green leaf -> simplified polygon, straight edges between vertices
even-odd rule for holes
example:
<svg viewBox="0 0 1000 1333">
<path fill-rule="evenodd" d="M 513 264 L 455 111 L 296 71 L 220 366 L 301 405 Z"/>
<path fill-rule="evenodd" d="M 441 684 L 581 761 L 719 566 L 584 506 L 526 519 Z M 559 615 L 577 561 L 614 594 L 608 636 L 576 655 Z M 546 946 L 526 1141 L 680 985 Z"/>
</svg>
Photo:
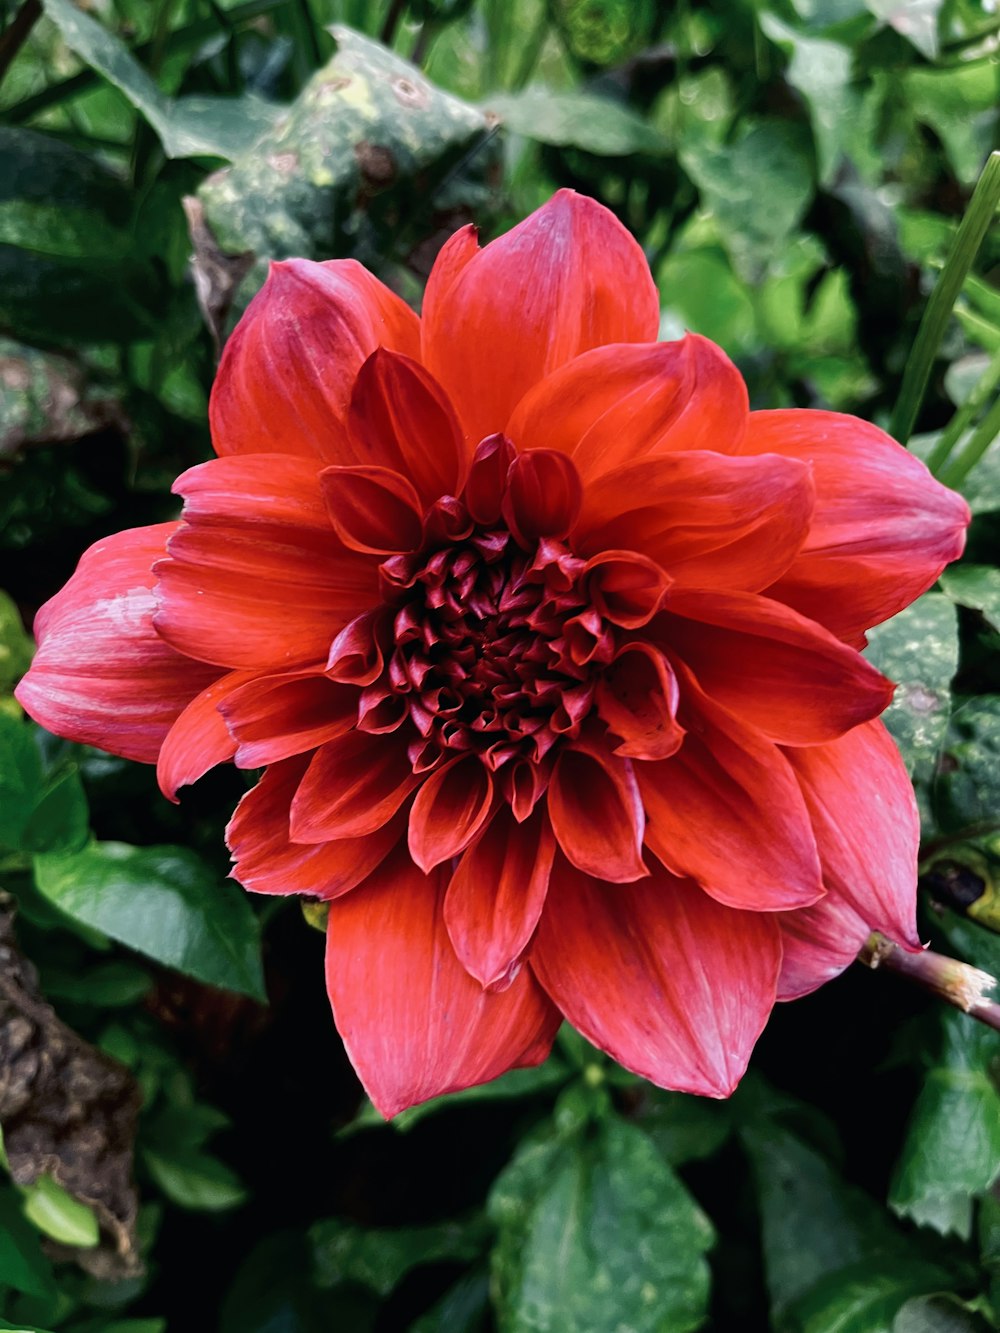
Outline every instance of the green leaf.
<svg viewBox="0 0 1000 1333">
<path fill-rule="evenodd" d="M 241 1204 L 247 1196 L 245 1188 L 237 1175 L 225 1164 L 209 1154 L 194 1150 L 180 1149 L 167 1153 L 148 1148 L 143 1153 L 143 1159 L 156 1184 L 172 1202 L 183 1208 L 195 1211 L 217 1212 L 226 1210 Z"/>
<path fill-rule="evenodd" d="M 654 128 L 628 107 L 606 97 L 578 91 L 558 91 L 542 87 L 531 87 L 521 92 L 493 94 L 481 103 L 482 109 L 499 117 L 508 129 L 539 142 L 564 147 L 569 146 L 600 155 L 623 156 L 640 152 L 659 158 L 672 152 L 669 142 Z"/>
<path fill-rule="evenodd" d="M 728 1138 L 732 1129 L 733 1117 L 728 1103 L 651 1088 L 646 1092 L 651 1104 L 641 1112 L 641 1126 L 663 1156 L 674 1166 L 712 1156 Z"/>
<path fill-rule="evenodd" d="M 21 849 L 25 828 L 42 792 L 43 780 L 41 758 L 35 742 L 32 727 L 20 718 L 0 711 L 0 848 Z"/>
<path fill-rule="evenodd" d="M 943 831 L 952 832 L 975 826 L 996 827 L 1000 822 L 1000 695 L 984 695 L 970 700 L 957 710 L 951 720 L 943 746 L 943 758 L 935 778 L 932 794 L 934 812 Z"/>
<path fill-rule="evenodd" d="M 65 853 L 78 851 L 86 844 L 89 834 L 89 812 L 86 798 L 76 765 L 66 764 L 49 775 L 43 792 L 25 826 L 22 837 L 22 847 L 30 853 L 60 852 Z"/>
<path fill-rule="evenodd" d="M 946 68 L 914 67 L 903 76 L 903 85 L 907 99 L 917 119 L 929 126 L 940 136 L 959 179 L 968 185 L 975 181 L 996 141 L 998 119 L 995 60 L 989 59 L 955 63 Z"/>
<path fill-rule="evenodd" d="M 52 1295 L 54 1289 L 51 1264 L 42 1250 L 37 1231 L 24 1218 L 19 1194 L 7 1187 L 0 1189 L 0 1288 L 6 1286 L 30 1296 L 44 1298 Z"/>
<path fill-rule="evenodd" d="M 20 614 L 15 603 L 6 593 L 0 590 L 0 694 L 8 692 L 29 667 L 34 649 L 33 641 L 23 628 Z M 0 443 L 3 437 L 3 429 L 0 425 Z"/>
<path fill-rule="evenodd" d="M 901 1215 L 944 1233 L 954 1232 L 967 1239 L 971 1233 L 975 1197 L 985 1192 L 1000 1173 L 1000 1097 L 987 1072 L 991 1061 L 1000 1056 L 1000 1036 L 960 1013 L 941 1011 L 942 1049 L 917 1099 L 890 1190 L 889 1203 Z"/>
<path fill-rule="evenodd" d="M 321 1289 L 355 1282 L 386 1298 L 410 1270 L 421 1265 L 445 1261 L 473 1261 L 485 1250 L 485 1233 L 481 1224 L 459 1221 L 421 1227 L 368 1229 L 339 1219 L 329 1219 L 314 1224 L 309 1233 L 314 1255 L 316 1282 Z"/>
<path fill-rule="evenodd" d="M 149 993 L 153 983 L 148 972 L 132 963 L 120 960 L 105 963 L 89 964 L 85 971 L 46 968 L 43 974 L 42 992 L 52 1001 L 84 1004 L 99 1009 L 128 1006 L 136 1003 Z"/>
<path fill-rule="evenodd" d="M 272 127 L 283 110 L 250 95 L 238 98 L 194 96 L 171 99 L 163 93 L 116 35 L 74 5 L 71 0 L 42 0 L 45 13 L 57 26 L 68 47 L 119 90 L 155 130 L 168 157 L 175 158 L 206 155 L 230 159 L 250 149 L 255 141 Z"/>
<path fill-rule="evenodd" d="M 933 775 L 935 762 L 947 729 L 951 708 L 950 684 L 958 665 L 957 613 L 951 600 L 940 593 L 928 593 L 896 616 L 869 631 L 866 657 L 897 686 L 893 700 L 882 718 L 899 747 L 922 801 L 926 805 L 926 792 Z"/>
<path fill-rule="evenodd" d="M 264 999 L 258 922 L 243 892 L 228 880 L 219 881 L 194 852 L 178 847 L 132 847 L 118 842 L 95 843 L 72 855 L 42 855 L 35 859 L 36 882 L 41 893 L 68 916 L 203 982 Z"/>
<path fill-rule="evenodd" d="M 915 1256 L 876 1266 L 865 1260 L 847 1269 L 830 1274 L 790 1310 L 784 1329 L 789 1333 L 893 1333 L 894 1322 L 900 1311 L 912 1297 L 940 1290 L 948 1280 L 947 1272 Z"/>
<path fill-rule="evenodd" d="M 914 48 L 931 61 L 938 59 L 940 48 L 938 25 L 943 0 L 867 0 L 867 8 L 910 42 Z"/>
<path fill-rule="evenodd" d="M 91 1207 L 75 1198 L 49 1176 L 41 1175 L 29 1186 L 22 1187 L 24 1216 L 43 1233 L 61 1244 L 82 1248 L 94 1248 L 100 1240 L 100 1230 L 97 1218 Z"/>
<path fill-rule="evenodd" d="M 979 610 L 994 629 L 1000 630 L 1000 569 L 992 566 L 969 564 L 960 564 L 945 570 L 940 577 L 941 586 L 948 597 L 959 604 Z"/>
<path fill-rule="evenodd" d="M 493 1284 L 500 1329 L 505 1333 L 587 1333 L 626 1328 L 632 1333 L 680 1333 L 700 1327 L 706 1316 L 710 1276 L 703 1255 L 714 1239 L 710 1224 L 643 1132 L 618 1118 L 610 1118 L 586 1133 L 525 1143 L 493 1186 L 488 1210 L 500 1233 L 493 1254 Z"/>
<path fill-rule="evenodd" d="M 956 1297 L 934 1295 L 916 1297 L 906 1302 L 899 1311 L 892 1325 L 892 1333 L 988 1333 L 988 1329 L 996 1326 L 978 1317 L 973 1308 Z"/>
</svg>

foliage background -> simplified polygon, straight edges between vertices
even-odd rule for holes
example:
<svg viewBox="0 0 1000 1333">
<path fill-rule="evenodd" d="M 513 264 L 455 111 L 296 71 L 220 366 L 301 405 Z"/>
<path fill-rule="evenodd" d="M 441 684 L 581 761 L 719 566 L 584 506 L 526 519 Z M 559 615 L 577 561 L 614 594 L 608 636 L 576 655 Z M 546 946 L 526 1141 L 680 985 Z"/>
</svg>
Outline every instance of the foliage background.
<svg viewBox="0 0 1000 1333">
<path fill-rule="evenodd" d="M 642 241 L 663 297 L 663 337 L 692 328 L 718 341 L 740 364 L 756 406 L 826 406 L 888 424 L 918 322 L 988 152 L 997 146 L 1000 18 L 991 0 L 372 0 L 8 0 L 0 9 L 0 791 L 0 1111 L 8 1150 L 0 1176 L 0 1327 L 73 1333 L 563 1330 L 774 1330 L 778 1333 L 968 1333 L 1000 1326 L 1000 1036 L 886 976 L 856 968 L 814 996 L 777 1010 L 738 1094 L 724 1105 L 657 1091 L 620 1071 L 565 1030 L 549 1063 L 382 1123 L 363 1100 L 328 1017 L 320 939 L 295 904 L 250 901 L 229 881 L 221 828 L 245 781 L 232 769 L 205 778 L 174 808 L 158 796 L 152 771 L 49 737 L 25 721 L 9 693 L 32 652 L 23 627 L 100 535 L 173 516 L 172 477 L 210 454 L 205 412 L 218 345 L 274 256 L 358 256 L 414 301 L 441 240 L 471 217 L 487 236 L 513 224 L 564 184 L 600 198 Z M 889 719 L 918 785 L 926 842 L 924 934 L 943 950 L 1000 971 L 994 887 L 1000 872 L 1000 445 L 994 400 L 1000 380 L 1000 235 L 989 230 L 945 331 L 911 446 L 924 456 L 957 446 L 942 471 L 977 511 L 966 558 L 910 611 L 872 634 L 871 655 L 900 685 Z M 127 1184 L 133 1134 L 138 1205 Z"/>
</svg>

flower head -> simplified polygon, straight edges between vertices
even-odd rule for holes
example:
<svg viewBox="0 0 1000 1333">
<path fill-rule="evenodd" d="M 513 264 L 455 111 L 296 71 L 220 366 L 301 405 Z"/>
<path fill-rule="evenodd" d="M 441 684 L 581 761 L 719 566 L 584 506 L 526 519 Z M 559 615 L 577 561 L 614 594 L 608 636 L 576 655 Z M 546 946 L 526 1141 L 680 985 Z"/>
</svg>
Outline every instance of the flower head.
<svg viewBox="0 0 1000 1333">
<path fill-rule="evenodd" d="M 445 245 L 428 283 L 422 320 L 354 261 L 277 263 L 226 348 L 210 404 L 216 457 L 178 478 L 182 520 L 100 541 L 37 620 L 39 651 L 17 694 L 28 711 L 51 730 L 157 766 L 167 796 L 223 760 L 266 773 L 241 802 L 227 831 L 238 880 L 258 893 L 306 893 L 330 901 L 326 976 L 336 1022 L 366 1089 L 385 1113 L 544 1058 L 562 1016 L 623 1064 L 664 1086 L 721 1097 L 734 1089 L 775 1000 L 804 994 L 844 968 L 873 928 L 913 948 L 917 818 L 908 776 L 879 718 L 893 688 L 859 653 L 867 630 L 913 601 L 962 550 L 968 509 L 883 432 L 855 418 L 817 411 L 750 412 L 743 380 L 722 352 L 700 336 L 657 344 L 658 298 L 640 248 L 601 205 L 566 191 L 482 251 L 469 227 Z"/>
</svg>

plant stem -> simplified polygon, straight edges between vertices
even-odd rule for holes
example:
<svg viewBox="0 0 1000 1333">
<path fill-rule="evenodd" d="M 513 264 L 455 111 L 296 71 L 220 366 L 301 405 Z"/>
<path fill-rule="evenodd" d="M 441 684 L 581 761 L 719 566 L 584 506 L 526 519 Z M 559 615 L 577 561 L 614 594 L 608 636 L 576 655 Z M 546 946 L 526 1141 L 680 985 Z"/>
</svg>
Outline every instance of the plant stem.
<svg viewBox="0 0 1000 1333">
<path fill-rule="evenodd" d="M 41 0 L 26 0 L 0 38 L 0 82 L 5 74 L 42 13 Z"/>
<path fill-rule="evenodd" d="M 950 318 L 955 301 L 1000 201 L 1000 151 L 991 153 L 977 184 L 956 235 L 952 249 L 930 297 L 905 369 L 902 384 L 889 432 L 904 445 L 911 435 L 926 389 L 936 355 Z"/>
<path fill-rule="evenodd" d="M 959 960 L 927 950 L 913 953 L 903 949 L 876 932 L 869 937 L 857 960 L 872 969 L 883 968 L 911 980 L 940 999 L 956 1007 L 988 1026 L 1000 1031 L 1000 1003 L 988 997 L 998 988 L 998 981 L 993 976 Z"/>
<path fill-rule="evenodd" d="M 405 12 L 407 0 L 392 0 L 379 37 L 380 43 L 391 48 L 399 22 Z"/>
<path fill-rule="evenodd" d="M 957 441 L 1000 383 L 1000 350 L 992 358 L 963 405 L 957 410 L 943 431 L 926 461 L 929 469 L 935 476 L 939 476 Z"/>
<path fill-rule="evenodd" d="M 939 474 L 939 479 L 948 486 L 957 487 L 979 461 L 993 442 L 1000 434 L 1000 396 L 961 450 Z"/>
</svg>

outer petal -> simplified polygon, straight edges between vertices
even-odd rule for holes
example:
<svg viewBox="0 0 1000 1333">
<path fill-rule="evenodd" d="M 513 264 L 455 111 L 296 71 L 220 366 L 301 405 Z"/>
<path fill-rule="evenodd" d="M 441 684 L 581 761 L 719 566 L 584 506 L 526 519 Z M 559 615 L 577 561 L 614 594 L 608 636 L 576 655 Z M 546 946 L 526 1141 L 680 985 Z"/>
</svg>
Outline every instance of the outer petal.
<svg viewBox="0 0 1000 1333">
<path fill-rule="evenodd" d="M 768 594 L 789 604 L 856 646 L 864 646 L 864 631 L 901 610 L 934 583 L 943 568 L 962 553 L 970 515 L 965 500 L 933 479 L 924 465 L 875 426 L 846 415 L 818 411 L 788 410 L 751 413 L 746 446 L 748 452 L 781 454 L 806 461 L 812 466 L 817 498 L 812 526 L 797 560 Z"/>
<path fill-rule="evenodd" d="M 608 343 L 654 342 L 658 334 L 659 300 L 641 248 L 609 211 L 594 201 L 563 189 L 534 214 L 464 263 L 444 295 L 438 292 L 424 311 L 423 360 L 448 392 L 461 417 L 467 437 L 473 444 L 504 426 L 517 402 L 533 384 L 583 351 Z"/>
<path fill-rule="evenodd" d="M 759 590 L 782 574 L 794 560 L 808 532 L 813 508 L 813 486 L 807 465 L 777 456 L 746 458 L 695 451 L 647 459 L 610 471 L 585 489 L 582 512 L 572 535 L 575 550 L 586 557 L 619 547 L 637 551 L 659 563 L 677 587 Z"/>
<path fill-rule="evenodd" d="M 735 911 L 712 900 L 688 880 L 677 879 L 658 866 L 649 879 L 633 885 L 607 886 L 560 863 L 555 869 L 531 957 L 531 968 L 564 1015 L 586 1038 L 623 1065 L 660 1086 L 701 1095 L 725 1098 L 735 1090 L 774 1002 L 782 953 L 777 919 L 762 914 Z"/>
<path fill-rule="evenodd" d="M 413 774 L 404 746 L 396 736 L 353 731 L 326 743 L 315 754 L 292 802 L 291 833 L 295 841 L 316 842 L 367 835 L 383 827 L 397 812 L 419 781 Z"/>
<path fill-rule="evenodd" d="M 331 905 L 328 930 L 327 984 L 336 1024 L 355 1068 L 370 1098 L 386 1118 L 429 1098 L 491 1080 L 512 1067 L 539 1064 L 547 1055 L 561 1018 L 526 970 L 502 993 L 487 993 L 461 966 L 451 946 L 444 921 L 443 904 L 447 875 L 441 870 L 425 877 L 401 851 L 382 865 L 362 887 Z"/>
<path fill-rule="evenodd" d="M 259 768 L 312 749 L 350 730 L 355 724 L 358 713 L 358 689 L 334 682 L 322 673 L 310 672 L 271 676 L 255 676 L 247 683 L 240 683 L 219 701 L 218 707 L 233 742 L 237 768 Z"/>
<path fill-rule="evenodd" d="M 40 610 L 34 624 L 39 650 L 15 693 L 21 704 L 34 719 L 53 733 L 135 760 L 153 763 L 171 726 L 193 698 L 220 675 L 219 669 L 188 659 L 161 639 L 153 629 L 153 563 L 163 555 L 167 539 L 180 525 L 169 523 L 121 532 L 98 542 L 85 553 L 67 585 Z"/>
<path fill-rule="evenodd" d="M 465 852 L 449 884 L 444 906 L 444 917 L 455 952 L 467 971 L 489 990 L 505 990 L 516 977 L 544 905 L 555 849 L 555 841 L 545 811 L 537 809 L 524 823 L 518 823 L 506 804 L 496 815 L 478 841 Z"/>
<path fill-rule="evenodd" d="M 315 844 L 292 843 L 289 828 L 291 802 L 309 762 L 309 756 L 297 756 L 270 766 L 258 784 L 241 799 L 225 833 L 235 864 L 231 875 L 250 891 L 271 894 L 305 893 L 325 899 L 336 897 L 360 884 L 399 842 L 405 829 L 400 817 L 368 835 Z"/>
<path fill-rule="evenodd" d="M 893 686 L 859 654 L 813 622 L 770 599 L 743 593 L 685 592 L 670 597 L 668 611 L 657 618 L 654 630 L 687 664 L 706 693 L 775 742 L 791 745 L 813 745 L 834 739 L 885 710 L 892 698 Z"/>
<path fill-rule="evenodd" d="M 333 463 L 351 461 L 343 456 L 348 443 L 343 423 L 357 371 L 378 345 L 412 356 L 419 354 L 419 320 L 401 300 L 354 260 L 336 260 L 320 263 L 297 259 L 272 264 L 267 282 L 253 300 L 227 344 L 211 396 L 210 417 L 214 445 L 219 454 L 281 452 Z"/>
<path fill-rule="evenodd" d="M 748 394 L 741 375 L 719 347 L 696 334 L 675 342 L 608 346 L 586 352 L 530 388 L 513 412 L 506 432 L 521 451 L 547 447 L 570 454 L 587 482 L 609 471 L 647 457 L 675 451 L 708 450 L 729 454 L 740 451 L 748 417 Z"/>
<path fill-rule="evenodd" d="M 783 945 L 783 959 L 778 991 L 778 1000 L 792 1000 L 810 993 L 845 970 L 854 961 L 872 929 L 844 899 L 831 890 L 824 899 L 810 907 L 778 916 Z"/>
<path fill-rule="evenodd" d="M 183 473 L 173 489 L 185 497 L 184 523 L 169 541 L 170 560 L 158 564 L 156 630 L 179 650 L 223 666 L 279 669 L 326 661 L 332 639 L 348 620 L 378 600 L 376 558 L 346 550 L 333 530 L 321 494 L 316 464 L 275 454 L 213 460 Z"/>
<path fill-rule="evenodd" d="M 176 802 L 179 788 L 195 782 L 213 767 L 232 758 L 236 751 L 236 745 L 219 710 L 221 702 L 233 691 L 253 678 L 253 672 L 231 672 L 210 685 L 192 700 L 173 724 L 161 748 L 157 762 L 157 778 L 161 791 L 170 800 Z"/>
<path fill-rule="evenodd" d="M 719 901 L 736 908 L 773 912 L 811 904 L 823 895 L 819 857 L 809 815 L 787 758 L 773 745 L 698 691 L 686 672 L 681 676 L 685 738 L 677 754 L 658 763 L 636 763 L 636 772 L 647 817 L 646 844 L 672 872 L 690 876 Z"/>
</svg>

